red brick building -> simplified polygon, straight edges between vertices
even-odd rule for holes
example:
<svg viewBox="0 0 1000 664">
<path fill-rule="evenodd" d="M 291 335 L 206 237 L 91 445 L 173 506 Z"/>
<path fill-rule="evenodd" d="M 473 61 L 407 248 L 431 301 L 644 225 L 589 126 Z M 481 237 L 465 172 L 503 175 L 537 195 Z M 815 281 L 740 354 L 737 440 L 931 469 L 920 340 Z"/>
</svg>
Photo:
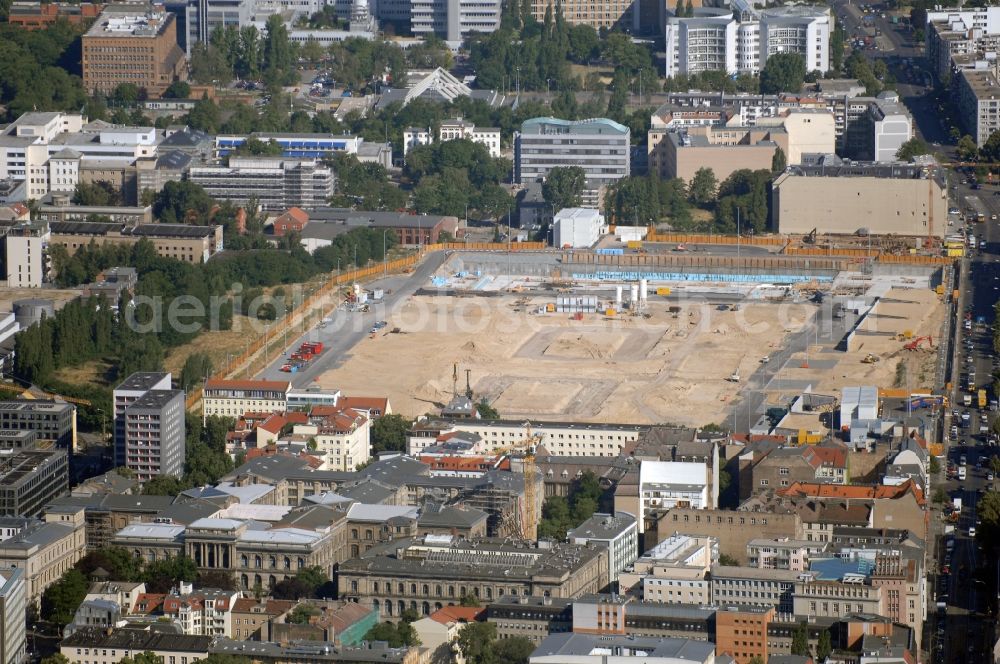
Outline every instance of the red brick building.
<svg viewBox="0 0 1000 664">
<path fill-rule="evenodd" d="M 65 19 L 72 24 L 79 24 L 97 17 L 105 5 L 84 2 L 77 4 L 58 2 L 51 3 L 31 2 L 14 2 L 9 11 L 8 22 L 27 30 L 33 30 L 45 28 L 60 19 Z"/>
</svg>

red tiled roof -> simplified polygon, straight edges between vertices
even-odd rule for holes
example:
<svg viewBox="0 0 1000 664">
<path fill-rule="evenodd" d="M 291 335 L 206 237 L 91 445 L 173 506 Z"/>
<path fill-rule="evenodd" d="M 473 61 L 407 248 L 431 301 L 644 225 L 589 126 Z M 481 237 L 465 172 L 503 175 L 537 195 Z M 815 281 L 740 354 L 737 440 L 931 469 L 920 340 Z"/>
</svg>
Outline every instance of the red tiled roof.
<svg viewBox="0 0 1000 664">
<path fill-rule="evenodd" d="M 388 397 L 347 396 L 339 399 L 338 404 L 346 408 L 350 408 L 358 410 L 364 410 L 375 411 L 384 415 L 388 408 Z"/>
<path fill-rule="evenodd" d="M 132 614 L 148 615 L 159 611 L 167 595 L 165 594 L 147 593 L 143 593 L 138 595 L 134 606 L 132 610 Z"/>
<path fill-rule="evenodd" d="M 443 624 L 451 622 L 475 622 L 485 614 L 485 608 L 481 607 L 473 607 L 453 606 L 446 606 L 436 611 L 429 616 L 431 619 Z"/>
<path fill-rule="evenodd" d="M 814 456 L 818 458 L 823 463 L 836 468 L 846 468 L 847 464 L 847 450 L 842 448 L 829 446 L 810 446 L 809 448 Z"/>
<path fill-rule="evenodd" d="M 777 495 L 788 497 L 813 497 L 818 498 L 876 500 L 883 499 L 894 500 L 911 493 L 915 496 L 919 504 L 923 504 L 924 500 L 923 492 L 912 480 L 908 480 L 898 485 L 842 485 L 806 482 L 796 482 L 786 488 L 777 490 Z"/>
</svg>

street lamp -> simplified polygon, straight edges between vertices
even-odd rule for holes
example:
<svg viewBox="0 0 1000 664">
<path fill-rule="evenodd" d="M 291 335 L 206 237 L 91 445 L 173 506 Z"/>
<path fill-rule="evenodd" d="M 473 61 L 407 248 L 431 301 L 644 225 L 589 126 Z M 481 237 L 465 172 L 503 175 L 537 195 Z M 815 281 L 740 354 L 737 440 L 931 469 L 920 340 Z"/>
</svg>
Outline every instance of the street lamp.
<svg viewBox="0 0 1000 664">
<path fill-rule="evenodd" d="M 383 234 L 383 256 L 384 270 L 384 274 L 387 275 L 387 250 L 386 245 L 387 235 L 388 229 L 384 229 Z"/>
</svg>

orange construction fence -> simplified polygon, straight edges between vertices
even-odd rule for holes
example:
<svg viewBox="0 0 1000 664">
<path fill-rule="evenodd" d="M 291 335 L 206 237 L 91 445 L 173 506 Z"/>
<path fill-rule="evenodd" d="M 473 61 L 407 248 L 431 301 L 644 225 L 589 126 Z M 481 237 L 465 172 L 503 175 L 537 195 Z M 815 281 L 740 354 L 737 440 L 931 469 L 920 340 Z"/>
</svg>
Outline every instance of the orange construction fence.
<svg viewBox="0 0 1000 664">
<path fill-rule="evenodd" d="M 781 246 L 786 243 L 786 239 L 779 236 L 767 235 L 763 236 L 739 237 L 728 235 L 702 234 L 668 233 L 650 233 L 645 238 L 646 242 L 689 244 L 707 244 L 734 245 L 738 243 L 742 245 L 767 246 Z"/>
</svg>

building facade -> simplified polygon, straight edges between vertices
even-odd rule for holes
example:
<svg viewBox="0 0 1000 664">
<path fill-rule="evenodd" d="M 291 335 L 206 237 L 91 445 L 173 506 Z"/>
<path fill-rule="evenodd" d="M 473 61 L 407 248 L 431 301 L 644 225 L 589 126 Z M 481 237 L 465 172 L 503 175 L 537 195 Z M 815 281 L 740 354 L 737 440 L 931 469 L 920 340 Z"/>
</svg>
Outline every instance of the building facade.
<svg viewBox="0 0 1000 664">
<path fill-rule="evenodd" d="M 104 10 L 82 39 L 82 67 L 84 87 L 88 92 L 112 93 L 117 86 L 123 83 L 132 83 L 152 96 L 158 96 L 175 81 L 186 79 L 186 64 L 184 54 L 177 42 L 175 15 L 162 11 L 152 11 L 142 14 L 131 10 Z"/>
<path fill-rule="evenodd" d="M 0 567 L 16 567 L 23 570 L 26 589 L 26 602 L 33 605 L 39 601 L 46 588 L 53 584 L 85 554 L 86 544 L 84 513 L 82 508 L 65 507 L 47 510 L 44 520 L 29 518 L 7 517 L 0 518 L 0 532 L 9 533 L 0 543 Z"/>
<path fill-rule="evenodd" d="M 180 477 L 184 471 L 185 447 L 185 399 L 183 390 L 150 390 L 126 407 L 123 414 L 124 424 L 124 456 L 125 466 L 133 470 L 138 480 L 144 482 L 161 475 L 165 476 Z"/>
<path fill-rule="evenodd" d="M 98 245 L 111 244 L 131 246 L 143 239 L 148 239 L 159 256 L 197 264 L 206 262 L 223 248 L 223 226 L 197 226 L 181 224 L 146 224 L 134 226 L 125 223 L 81 222 L 50 222 L 53 244 L 64 244 L 72 256 L 81 247 L 94 243 Z"/>
<path fill-rule="evenodd" d="M 203 413 L 205 417 L 212 415 L 237 418 L 248 412 L 280 412 L 286 410 L 288 393 L 292 384 L 286 381 L 228 380 L 211 379 L 206 381 L 203 390 Z"/>
<path fill-rule="evenodd" d="M 134 402 L 151 390 L 170 390 L 172 386 L 172 375 L 168 372 L 137 372 L 128 377 L 113 390 L 112 415 L 114 422 L 113 444 L 114 443 L 113 458 L 115 467 L 125 466 L 126 461 L 125 438 L 125 410 Z"/>
<path fill-rule="evenodd" d="M 578 166 L 584 170 L 588 189 L 597 190 L 631 174 L 630 157 L 630 129 L 607 118 L 600 118 L 576 121 L 568 121 L 552 118 L 534 118 L 524 122 L 514 137 L 515 159 L 515 178 L 522 185 L 545 179 L 552 168 L 559 167 Z"/>
<path fill-rule="evenodd" d="M 48 224 L 41 222 L 29 222 L 16 225 L 8 230 L 5 238 L 6 258 L 5 262 L 7 285 L 12 288 L 38 288 L 49 281 L 49 265 L 48 248 L 51 242 L 51 234 Z"/>
<path fill-rule="evenodd" d="M 42 513 L 46 505 L 68 491 L 68 454 L 66 449 L 40 449 L 36 447 L 37 434 L 32 431 L 0 432 L 0 509 L 0 516 L 38 517 Z M 16 448 L 4 448 L 10 433 L 16 434 L 21 444 Z"/>
<path fill-rule="evenodd" d="M 266 210 L 282 211 L 292 207 L 311 209 L 324 206 L 334 193 L 335 178 L 332 169 L 320 165 L 316 160 L 304 159 L 253 157 L 233 157 L 229 158 L 228 166 L 196 166 L 189 169 L 189 179 L 204 188 L 209 195 L 218 200 L 228 200 L 244 207 L 252 197 Z"/>
<path fill-rule="evenodd" d="M 26 631 L 27 597 L 26 584 L 23 569 L 9 566 L 0 566 L 0 664 L 22 664 L 26 654 Z"/>
<path fill-rule="evenodd" d="M 437 140 L 442 142 L 459 139 L 465 139 L 485 146 L 493 158 L 501 158 L 501 149 L 500 130 L 496 128 L 475 127 L 475 124 L 460 117 L 453 119 L 442 121 L 438 129 Z M 428 145 L 434 142 L 433 132 L 429 129 L 424 129 L 411 127 L 404 130 L 403 137 L 404 158 L 415 146 Z"/>
<path fill-rule="evenodd" d="M 608 552 L 608 578 L 613 587 L 617 587 L 619 574 L 634 563 L 638 556 L 638 530 L 637 521 L 634 515 L 622 511 L 612 514 L 596 513 L 581 525 L 567 533 L 567 540 L 572 544 L 584 545 L 589 544 L 606 548 Z"/>
<path fill-rule="evenodd" d="M 862 228 L 874 235 L 888 234 L 942 239 L 948 230 L 948 202 L 947 191 L 936 165 L 859 163 L 842 161 L 828 154 L 815 162 L 791 167 L 772 182 L 773 208 L 777 231 L 781 233 L 807 233 L 817 227 L 828 233 L 853 234 Z M 801 207 L 808 204 L 808 212 Z"/>
<path fill-rule="evenodd" d="M 992 134 L 1000 129 L 1000 81 L 995 72 L 989 69 L 983 70 L 962 69 L 957 75 L 958 112 L 963 128 L 975 141 L 977 146 L 982 147 Z"/>
<path fill-rule="evenodd" d="M 705 71 L 723 71 L 729 74 L 758 74 L 770 56 L 779 53 L 794 53 L 803 57 L 807 71 L 826 72 L 829 68 L 829 42 L 832 20 L 830 10 L 810 7 L 781 7 L 759 10 L 751 2 L 739 1 L 732 8 L 696 7 L 694 16 L 681 18 L 668 11 L 665 27 L 666 51 L 666 76 L 689 75 Z"/>
<path fill-rule="evenodd" d="M 76 408 L 72 404 L 50 400 L 8 400 L 0 402 L 0 430 L 34 431 L 39 441 L 51 441 L 64 448 L 74 449 L 76 437 Z"/>
<path fill-rule="evenodd" d="M 551 543 L 537 546 L 527 542 L 505 543 L 501 540 L 458 540 L 450 536 L 429 536 L 419 539 L 398 540 L 372 549 L 357 559 L 350 559 L 341 564 L 337 574 L 339 597 L 379 610 L 381 616 L 392 619 L 410 608 L 425 616 L 449 604 L 459 604 L 462 596 L 475 597 L 486 603 L 505 598 L 534 597 L 570 598 L 597 591 L 607 585 L 607 551 L 594 547 Z"/>
</svg>

